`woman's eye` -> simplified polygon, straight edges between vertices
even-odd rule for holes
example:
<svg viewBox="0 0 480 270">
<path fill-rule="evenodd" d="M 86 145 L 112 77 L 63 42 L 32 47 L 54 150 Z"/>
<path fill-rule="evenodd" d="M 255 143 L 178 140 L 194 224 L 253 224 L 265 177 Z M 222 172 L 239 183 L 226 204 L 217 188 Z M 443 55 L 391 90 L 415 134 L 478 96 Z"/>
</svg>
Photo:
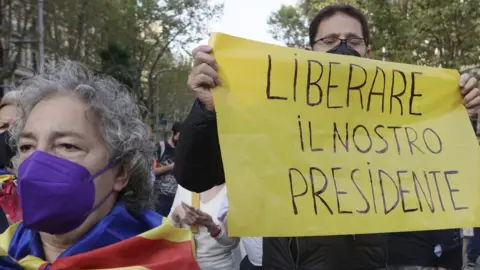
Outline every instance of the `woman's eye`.
<svg viewBox="0 0 480 270">
<path fill-rule="evenodd" d="M 32 145 L 20 145 L 19 148 L 20 152 L 27 152 L 31 150 L 32 149 Z"/>
<path fill-rule="evenodd" d="M 60 144 L 59 147 L 63 148 L 67 151 L 73 151 L 80 150 L 80 148 L 72 144 L 68 144 L 64 143 L 66 144 Z"/>
</svg>

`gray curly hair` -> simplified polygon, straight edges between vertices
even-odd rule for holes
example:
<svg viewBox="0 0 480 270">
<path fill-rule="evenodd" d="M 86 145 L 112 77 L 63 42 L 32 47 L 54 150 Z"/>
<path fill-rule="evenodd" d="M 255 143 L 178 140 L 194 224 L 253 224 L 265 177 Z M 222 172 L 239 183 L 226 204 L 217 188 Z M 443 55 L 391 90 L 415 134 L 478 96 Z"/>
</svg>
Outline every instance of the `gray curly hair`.
<svg viewBox="0 0 480 270">
<path fill-rule="evenodd" d="M 121 165 L 128 172 L 130 181 L 119 197 L 130 211 L 136 211 L 152 207 L 154 197 L 150 182 L 154 147 L 147 135 L 147 126 L 141 118 L 142 107 L 138 105 L 136 98 L 121 84 L 111 77 L 94 75 L 87 67 L 72 61 L 62 61 L 54 65 L 47 65 L 42 73 L 24 81 L 20 86 L 21 96 L 19 100 L 20 116 L 11 129 L 11 143 L 15 146 L 24 127 L 27 119 L 35 105 L 45 98 L 60 92 L 67 92 L 75 95 L 88 105 L 93 114 L 97 117 L 101 134 L 107 145 L 109 159 L 112 163 Z M 16 170 L 19 164 L 18 153 L 13 162 Z"/>
</svg>

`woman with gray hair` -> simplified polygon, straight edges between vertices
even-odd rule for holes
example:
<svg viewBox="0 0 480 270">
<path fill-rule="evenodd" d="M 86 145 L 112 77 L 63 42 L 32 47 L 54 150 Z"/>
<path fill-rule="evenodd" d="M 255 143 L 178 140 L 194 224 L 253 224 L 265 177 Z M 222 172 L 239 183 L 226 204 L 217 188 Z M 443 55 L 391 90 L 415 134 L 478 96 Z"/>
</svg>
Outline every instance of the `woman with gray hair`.
<svg viewBox="0 0 480 270">
<path fill-rule="evenodd" d="M 9 258 L 0 261 L 0 266 L 9 263 L 32 269 L 100 269 L 141 266 L 151 269 L 198 269 L 193 254 L 190 232 L 178 229 L 149 208 L 153 205 L 152 191 L 149 184 L 153 147 L 147 137 L 147 128 L 142 120 L 140 108 L 127 90 L 112 78 L 95 76 L 83 66 L 66 60 L 55 67 L 47 67 L 44 73 L 25 81 L 21 87 L 20 110 L 19 118 L 11 128 L 12 140 L 18 151 L 13 163 L 18 172 L 18 185 L 23 214 L 23 222 L 10 227 L 0 240 L 0 247 L 8 252 Z"/>
</svg>

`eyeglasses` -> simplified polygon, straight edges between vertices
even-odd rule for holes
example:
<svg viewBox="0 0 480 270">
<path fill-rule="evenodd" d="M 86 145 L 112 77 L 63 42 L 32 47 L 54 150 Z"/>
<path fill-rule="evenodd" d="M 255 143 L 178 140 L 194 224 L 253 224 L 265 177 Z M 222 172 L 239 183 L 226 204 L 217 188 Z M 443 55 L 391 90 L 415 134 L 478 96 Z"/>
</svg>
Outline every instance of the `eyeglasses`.
<svg viewBox="0 0 480 270">
<path fill-rule="evenodd" d="M 324 38 L 321 38 L 317 40 L 314 44 L 318 44 L 323 47 L 327 49 L 329 49 L 333 48 L 337 46 L 343 42 L 346 42 L 347 46 L 357 49 L 361 49 L 366 47 L 366 43 L 365 39 L 361 38 L 353 38 L 343 39 L 335 37 L 328 37 Z"/>
</svg>

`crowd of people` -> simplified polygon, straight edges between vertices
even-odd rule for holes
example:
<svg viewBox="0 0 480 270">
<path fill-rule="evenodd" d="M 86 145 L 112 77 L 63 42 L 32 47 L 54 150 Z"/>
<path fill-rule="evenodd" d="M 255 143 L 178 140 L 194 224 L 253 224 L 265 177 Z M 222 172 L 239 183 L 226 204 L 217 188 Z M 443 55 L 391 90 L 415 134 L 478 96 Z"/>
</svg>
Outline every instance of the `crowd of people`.
<svg viewBox="0 0 480 270">
<path fill-rule="evenodd" d="M 106 260 L 118 267 L 140 265 L 152 269 L 200 269 L 225 270 L 229 269 L 304 270 L 421 270 L 474 268 L 480 252 L 480 230 L 464 246 L 461 229 L 353 235 L 298 237 L 228 237 L 229 207 L 212 91 L 221 84 L 215 59 L 210 46 L 200 46 L 193 51 L 194 65 L 187 84 L 197 98 L 190 113 L 183 123 L 175 123 L 168 140 L 156 141 L 142 118 L 142 108 L 126 88 L 110 77 L 95 75 L 78 62 L 66 61 L 45 68 L 43 72 L 23 82 L 16 90 L 4 96 L 0 105 L 0 207 L 0 229 L 6 232 L 1 236 L 0 246 L 5 252 L 0 262 L 0 269 L 17 269 L 40 266 L 32 269 L 105 269 Z M 369 58 L 370 31 L 364 15 L 351 5 L 335 4 L 323 8 L 312 20 L 309 30 L 309 42 L 312 51 Z M 161 249 L 155 245 L 142 245 L 141 256 L 134 256 L 122 249 L 121 257 L 112 257 L 100 251 L 123 242 L 128 250 L 130 239 L 159 227 L 171 225 L 177 239 Z M 465 73 L 459 80 L 459 93 L 469 114 L 474 116 L 480 107 L 480 94 L 477 79 Z M 65 258 L 74 257 L 82 261 L 82 254 L 94 251 L 103 255 L 82 264 L 65 264 Z M 172 268 L 155 264 L 149 256 L 161 252 Z M 192 232 L 191 243 L 179 246 L 172 244 L 188 232 Z M 468 254 L 466 262 L 463 257 L 465 247 Z"/>
</svg>

